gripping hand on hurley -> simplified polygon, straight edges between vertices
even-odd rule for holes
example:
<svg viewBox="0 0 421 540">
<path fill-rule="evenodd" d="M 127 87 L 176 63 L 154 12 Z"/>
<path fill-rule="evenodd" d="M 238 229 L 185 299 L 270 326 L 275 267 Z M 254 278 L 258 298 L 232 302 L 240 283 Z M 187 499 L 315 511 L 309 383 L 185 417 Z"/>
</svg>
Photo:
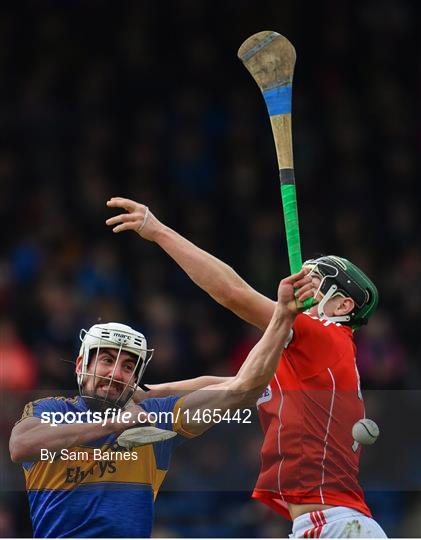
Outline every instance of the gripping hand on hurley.
<svg viewBox="0 0 421 540">
<path fill-rule="evenodd" d="M 304 305 L 305 300 L 312 298 L 314 302 L 314 296 L 317 290 L 317 288 L 313 281 L 308 268 L 304 268 L 298 273 L 287 277 L 282 280 L 281 281 L 278 288 L 278 298 L 277 309 L 282 312 L 283 317 L 288 318 L 295 319 L 296 315 L 308 309 Z"/>
</svg>

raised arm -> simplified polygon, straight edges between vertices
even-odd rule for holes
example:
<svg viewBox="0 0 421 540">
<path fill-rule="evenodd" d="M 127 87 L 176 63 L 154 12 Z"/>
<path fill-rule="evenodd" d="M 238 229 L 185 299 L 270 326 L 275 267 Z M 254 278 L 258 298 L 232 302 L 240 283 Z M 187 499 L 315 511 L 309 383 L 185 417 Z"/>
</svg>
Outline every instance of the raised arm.
<svg viewBox="0 0 421 540">
<path fill-rule="evenodd" d="M 262 337 L 249 354 L 236 376 L 222 383 L 209 386 L 185 396 L 181 404 L 179 418 L 180 426 L 187 436 L 197 436 L 213 426 L 212 414 L 205 419 L 203 415 L 204 410 L 217 411 L 221 414 L 230 409 L 256 405 L 256 401 L 270 381 L 274 374 L 283 350 L 291 336 L 292 326 L 298 312 L 303 310 L 297 306 L 294 296 L 294 288 L 298 289 L 296 294 L 300 305 L 307 298 L 313 297 L 315 291 L 310 278 L 303 269 L 302 271 L 281 281 L 278 291 L 278 301 L 270 321 Z"/>
<path fill-rule="evenodd" d="M 275 306 L 275 302 L 259 293 L 250 286 L 228 265 L 201 249 L 185 238 L 159 221 L 149 210 L 146 206 L 131 200 L 119 197 L 114 197 L 107 202 L 107 207 L 123 209 L 127 212 L 108 219 L 105 224 L 113 227 L 113 232 L 117 233 L 128 230 L 136 231 L 142 238 L 156 243 L 185 271 L 192 281 L 210 295 L 216 301 L 233 312 L 242 319 L 264 330 L 271 319 Z"/>
<path fill-rule="evenodd" d="M 233 377 L 222 377 L 207 375 L 190 379 L 158 384 L 146 384 L 148 391 L 143 390 L 139 388 L 134 394 L 133 399 L 136 403 L 138 403 L 145 399 L 166 397 L 172 395 L 182 396 L 210 385 L 217 384 L 227 381 Z"/>
</svg>

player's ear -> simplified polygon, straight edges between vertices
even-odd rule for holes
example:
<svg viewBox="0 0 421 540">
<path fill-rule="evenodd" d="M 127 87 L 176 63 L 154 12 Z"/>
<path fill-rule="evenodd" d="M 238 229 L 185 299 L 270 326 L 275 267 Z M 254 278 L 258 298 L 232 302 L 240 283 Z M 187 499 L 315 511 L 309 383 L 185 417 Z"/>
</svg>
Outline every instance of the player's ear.
<svg viewBox="0 0 421 540">
<path fill-rule="evenodd" d="M 340 303 L 336 306 L 334 315 L 336 316 L 345 315 L 349 313 L 354 309 L 355 305 L 355 304 L 354 300 L 350 297 L 337 297 L 340 298 Z"/>
<path fill-rule="evenodd" d="M 76 360 L 75 373 L 78 374 L 79 374 L 81 370 L 82 360 L 82 356 L 78 356 Z"/>
</svg>

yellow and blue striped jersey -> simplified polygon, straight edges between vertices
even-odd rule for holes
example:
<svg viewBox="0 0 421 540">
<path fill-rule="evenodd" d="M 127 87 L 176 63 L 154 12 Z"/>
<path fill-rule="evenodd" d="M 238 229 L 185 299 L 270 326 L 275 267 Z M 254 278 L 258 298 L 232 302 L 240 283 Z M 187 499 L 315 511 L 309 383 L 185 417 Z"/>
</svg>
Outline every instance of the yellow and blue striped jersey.
<svg viewBox="0 0 421 540">
<path fill-rule="evenodd" d="M 158 414 L 168 412 L 174 413 L 180 405 L 178 396 L 147 399 L 139 404 L 147 412 L 156 412 L 160 418 L 156 426 L 165 429 L 173 429 L 179 433 L 176 437 L 162 442 L 132 449 L 136 459 L 124 460 L 94 460 L 94 449 L 102 449 L 101 453 L 127 450 L 118 447 L 116 433 L 69 450 L 67 455 L 83 459 L 58 459 L 52 462 L 42 461 L 23 463 L 32 521 L 35 537 L 49 538 L 78 537 L 150 537 L 152 528 L 154 500 L 169 467 L 173 449 L 183 441 L 186 434 L 181 428 L 171 422 L 171 415 Z M 43 412 L 75 412 L 88 410 L 83 398 L 78 396 L 73 398 L 56 397 L 43 399 L 26 404 L 22 419 L 33 416 L 41 418 Z"/>
</svg>

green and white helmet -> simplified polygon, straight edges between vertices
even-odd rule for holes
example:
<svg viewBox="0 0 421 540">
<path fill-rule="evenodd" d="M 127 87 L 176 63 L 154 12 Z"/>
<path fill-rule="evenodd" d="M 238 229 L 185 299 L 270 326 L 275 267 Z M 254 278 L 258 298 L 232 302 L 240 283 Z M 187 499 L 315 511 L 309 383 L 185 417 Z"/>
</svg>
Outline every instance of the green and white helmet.
<svg viewBox="0 0 421 540">
<path fill-rule="evenodd" d="M 377 288 L 364 272 L 348 260 L 337 256 L 330 255 L 320 257 L 316 259 L 311 259 L 304 262 L 303 266 L 312 267 L 312 273 L 316 274 L 322 279 L 318 291 L 322 293 L 323 297 L 318 306 L 318 314 L 320 318 L 326 319 L 353 327 L 355 329 L 363 325 L 367 324 L 368 320 L 377 308 L 379 296 Z M 338 294 L 350 297 L 354 300 L 355 306 L 352 312 L 342 316 L 332 317 L 327 317 L 324 312 L 324 307 L 327 301 Z"/>
</svg>

